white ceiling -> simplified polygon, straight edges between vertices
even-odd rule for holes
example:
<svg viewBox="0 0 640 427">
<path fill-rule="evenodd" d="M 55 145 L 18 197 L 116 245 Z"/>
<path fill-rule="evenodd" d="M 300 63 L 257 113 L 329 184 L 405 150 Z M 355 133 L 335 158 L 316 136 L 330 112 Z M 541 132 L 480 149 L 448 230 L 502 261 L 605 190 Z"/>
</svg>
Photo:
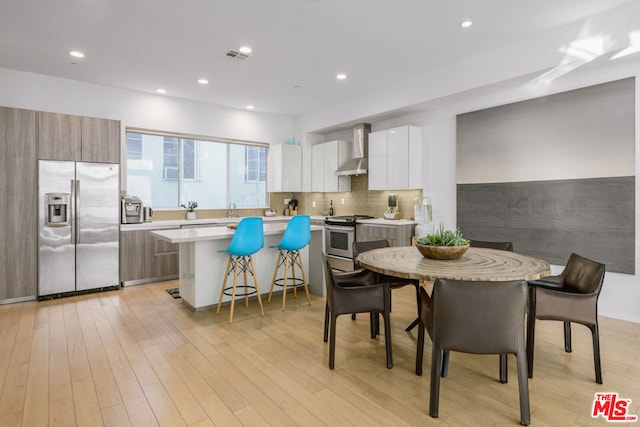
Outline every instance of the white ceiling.
<svg viewBox="0 0 640 427">
<path fill-rule="evenodd" d="M 239 108 L 253 103 L 256 111 L 294 116 L 381 88 L 453 63 L 634 1 L 631 0 L 234 0 L 0 0 L 0 67 L 96 83 L 151 93 L 162 86 L 169 96 Z M 226 58 L 223 53 L 244 45 L 254 49 L 249 59 L 241 61 Z M 67 54 L 71 50 L 82 50 L 87 56 L 82 59 L 73 59 Z M 468 18 L 475 24 L 467 29 L 460 28 L 459 23 Z M 339 72 L 347 73 L 348 80 L 338 81 L 334 76 Z M 210 81 L 205 87 L 196 82 L 199 77 Z"/>
</svg>

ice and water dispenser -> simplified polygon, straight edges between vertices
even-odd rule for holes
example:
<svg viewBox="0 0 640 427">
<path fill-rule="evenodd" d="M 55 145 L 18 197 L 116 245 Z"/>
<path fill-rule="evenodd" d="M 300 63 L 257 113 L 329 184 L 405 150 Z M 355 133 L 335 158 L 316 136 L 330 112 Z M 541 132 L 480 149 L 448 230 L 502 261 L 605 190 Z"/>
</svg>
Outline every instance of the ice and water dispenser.
<svg viewBox="0 0 640 427">
<path fill-rule="evenodd" d="M 69 224 L 71 211 L 70 204 L 70 193 L 45 193 L 45 226 L 52 227 L 68 226 Z"/>
</svg>

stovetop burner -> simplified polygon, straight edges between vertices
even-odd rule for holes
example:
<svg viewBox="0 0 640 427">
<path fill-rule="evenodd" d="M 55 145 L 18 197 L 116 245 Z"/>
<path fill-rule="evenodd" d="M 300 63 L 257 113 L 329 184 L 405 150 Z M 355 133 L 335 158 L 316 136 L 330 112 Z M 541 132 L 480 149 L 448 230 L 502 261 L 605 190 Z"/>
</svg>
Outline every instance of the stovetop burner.
<svg viewBox="0 0 640 427">
<path fill-rule="evenodd" d="M 367 215 L 346 215 L 344 216 L 336 216 L 326 217 L 325 222 L 326 224 L 343 225 L 355 225 L 357 220 L 362 219 L 370 219 L 374 217 Z"/>
</svg>

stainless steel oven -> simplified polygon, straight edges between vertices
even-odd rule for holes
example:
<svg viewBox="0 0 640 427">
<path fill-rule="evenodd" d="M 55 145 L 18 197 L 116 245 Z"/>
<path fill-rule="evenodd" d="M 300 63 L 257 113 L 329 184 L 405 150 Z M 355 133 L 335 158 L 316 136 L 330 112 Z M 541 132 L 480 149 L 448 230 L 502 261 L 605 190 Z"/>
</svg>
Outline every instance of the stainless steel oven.
<svg viewBox="0 0 640 427">
<path fill-rule="evenodd" d="M 339 225 L 325 224 L 325 244 L 326 254 L 329 256 L 335 256 L 352 259 L 353 257 L 353 251 L 352 247 L 355 240 L 355 225 Z"/>
<path fill-rule="evenodd" d="M 360 215 L 353 215 L 349 216 L 341 216 L 327 217 L 325 224 L 325 251 L 331 267 L 338 270 L 349 271 L 353 271 L 353 244 L 356 239 L 356 223 L 358 219 L 372 218 L 370 216 Z"/>
</svg>

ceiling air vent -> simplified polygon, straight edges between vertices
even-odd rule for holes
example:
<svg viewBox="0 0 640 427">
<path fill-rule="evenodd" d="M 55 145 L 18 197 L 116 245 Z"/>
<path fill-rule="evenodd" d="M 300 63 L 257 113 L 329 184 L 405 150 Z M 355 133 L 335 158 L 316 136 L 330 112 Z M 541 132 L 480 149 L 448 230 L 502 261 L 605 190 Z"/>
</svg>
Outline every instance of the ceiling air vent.
<svg viewBox="0 0 640 427">
<path fill-rule="evenodd" d="M 238 60 L 244 60 L 246 59 L 250 56 L 248 55 L 235 50 L 230 50 L 225 53 L 225 57 Z"/>
</svg>

